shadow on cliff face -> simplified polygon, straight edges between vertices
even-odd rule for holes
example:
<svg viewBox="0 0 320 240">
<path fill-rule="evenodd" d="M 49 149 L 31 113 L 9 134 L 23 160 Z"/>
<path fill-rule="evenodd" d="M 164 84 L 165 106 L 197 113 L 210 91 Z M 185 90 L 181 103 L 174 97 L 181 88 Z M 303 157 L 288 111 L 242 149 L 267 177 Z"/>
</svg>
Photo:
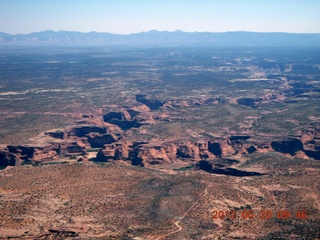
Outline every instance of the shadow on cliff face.
<svg viewBox="0 0 320 240">
<path fill-rule="evenodd" d="M 101 148 L 106 144 L 110 144 L 117 141 L 117 138 L 111 134 L 106 134 L 99 136 L 101 135 L 88 136 L 88 141 L 91 147 L 94 148 Z"/>
<path fill-rule="evenodd" d="M 118 126 L 123 130 L 127 130 L 131 128 L 137 128 L 141 126 L 143 124 L 141 124 L 136 120 L 123 120 L 113 119 L 108 123 L 110 123 L 114 124 Z"/>
<path fill-rule="evenodd" d="M 90 126 L 80 126 L 82 127 L 77 127 L 73 128 L 69 134 L 71 136 L 83 137 L 90 133 L 94 132 L 97 133 L 103 134 L 107 133 L 107 131 L 106 127 Z"/>
<path fill-rule="evenodd" d="M 257 104 L 262 100 L 259 98 L 241 98 L 237 100 L 237 103 L 240 105 L 248 106 L 253 108 L 257 108 Z"/>
<path fill-rule="evenodd" d="M 286 153 L 288 153 L 293 156 L 297 151 L 301 151 L 303 150 L 303 146 L 302 142 L 298 139 L 288 139 L 290 140 L 279 141 L 275 141 L 271 142 L 271 145 L 273 149 L 277 152 Z"/>
<path fill-rule="evenodd" d="M 317 148 L 317 149 L 313 151 L 309 150 L 306 150 L 304 151 L 307 156 L 313 158 L 317 160 L 320 160 L 320 147 Z"/>
<path fill-rule="evenodd" d="M 243 177 L 248 176 L 260 176 L 265 174 L 263 174 L 258 172 L 254 172 L 244 171 L 233 168 L 227 167 L 230 164 L 225 164 L 217 163 L 213 161 L 202 160 L 198 162 L 195 167 L 198 169 L 203 170 L 207 172 L 217 174 L 221 174 L 229 176 Z M 229 163 L 232 164 L 234 163 Z"/>
<path fill-rule="evenodd" d="M 137 128 L 141 126 L 142 124 L 137 121 L 139 120 L 133 119 L 131 119 L 139 114 L 139 112 L 132 110 L 127 110 L 129 111 L 115 112 L 110 112 L 104 115 L 103 118 L 104 122 L 106 122 L 117 125 L 118 126 L 123 130 L 127 130 L 131 128 Z"/>
<path fill-rule="evenodd" d="M 146 105 L 147 106 L 152 110 L 156 110 L 163 106 L 165 103 L 164 101 L 160 101 L 156 99 L 148 99 L 146 95 L 145 95 L 140 94 L 136 95 L 136 101 Z"/>
</svg>

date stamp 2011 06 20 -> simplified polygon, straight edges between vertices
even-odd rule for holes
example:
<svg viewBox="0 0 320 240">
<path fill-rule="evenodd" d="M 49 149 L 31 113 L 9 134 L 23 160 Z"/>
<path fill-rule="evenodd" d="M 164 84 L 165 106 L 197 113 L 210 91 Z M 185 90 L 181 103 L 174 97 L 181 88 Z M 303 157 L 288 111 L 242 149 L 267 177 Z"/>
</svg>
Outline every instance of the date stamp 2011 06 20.
<svg viewBox="0 0 320 240">
<path fill-rule="evenodd" d="M 212 215 L 212 219 L 228 219 L 233 220 L 237 219 L 248 220 L 258 219 L 263 220 L 267 220 L 272 218 L 285 219 L 283 220 L 295 218 L 297 219 L 306 220 L 308 217 L 306 210 L 300 210 L 293 212 L 288 211 L 290 210 L 285 209 L 274 212 L 268 209 L 255 211 L 250 209 L 246 209 L 244 210 L 239 211 L 231 210 L 213 210 Z"/>
</svg>

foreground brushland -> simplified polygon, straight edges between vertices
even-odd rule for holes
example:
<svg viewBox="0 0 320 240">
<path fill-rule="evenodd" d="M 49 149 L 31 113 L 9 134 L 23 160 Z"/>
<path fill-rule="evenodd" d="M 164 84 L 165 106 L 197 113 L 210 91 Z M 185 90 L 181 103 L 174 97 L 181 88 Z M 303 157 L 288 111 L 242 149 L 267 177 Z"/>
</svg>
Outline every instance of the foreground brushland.
<svg viewBox="0 0 320 240">
<path fill-rule="evenodd" d="M 318 177 L 320 173 L 320 166 L 319 162 L 287 158 L 275 153 L 256 153 L 237 167 L 245 172 L 254 171 L 264 172 L 264 175 L 239 177 L 213 174 L 200 170 L 195 165 L 192 170 L 184 168 L 172 170 L 142 168 L 129 165 L 124 162 L 98 164 L 86 161 L 80 162 L 63 162 L 52 164 L 28 165 L 8 168 L 0 172 L 0 238 L 23 238 L 52 239 L 52 237 L 64 238 L 69 237 L 112 239 L 192 239 L 272 239 L 276 237 L 287 238 L 311 239 L 320 235 L 320 209 L 319 194 L 320 182 Z M 236 218 L 214 218 L 214 211 L 234 211 Z M 254 219 L 246 218 L 246 210 L 253 210 Z M 264 211 L 271 211 L 272 215 L 269 219 L 265 217 Z M 290 212 L 290 217 L 279 212 L 286 210 Z"/>
</svg>

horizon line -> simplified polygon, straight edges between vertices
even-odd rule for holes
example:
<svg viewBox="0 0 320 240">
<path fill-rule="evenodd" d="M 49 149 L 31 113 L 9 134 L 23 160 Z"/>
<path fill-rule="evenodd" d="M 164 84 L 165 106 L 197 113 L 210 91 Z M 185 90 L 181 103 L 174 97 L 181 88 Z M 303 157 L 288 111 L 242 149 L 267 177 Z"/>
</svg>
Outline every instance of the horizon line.
<svg viewBox="0 0 320 240">
<path fill-rule="evenodd" d="M 54 30 L 49 29 L 45 30 L 37 31 L 26 33 L 14 33 L 0 32 L 1 33 L 11 35 L 27 35 L 35 33 L 52 32 L 56 33 L 63 32 L 84 33 L 86 34 L 91 33 L 103 33 L 117 35 L 128 35 L 145 33 L 156 32 L 160 32 L 173 33 L 177 32 L 190 33 L 274 33 L 295 34 L 320 34 L 320 32 L 292 32 L 274 31 L 270 32 L 254 31 L 239 30 L 235 31 L 219 31 L 215 32 L 209 31 L 192 31 L 192 32 L 180 30 L 175 30 L 171 31 L 167 30 L 159 30 L 153 29 L 145 31 L 128 33 L 116 33 L 108 32 L 92 31 L 86 32 L 88 31 L 65 30 Z"/>
</svg>

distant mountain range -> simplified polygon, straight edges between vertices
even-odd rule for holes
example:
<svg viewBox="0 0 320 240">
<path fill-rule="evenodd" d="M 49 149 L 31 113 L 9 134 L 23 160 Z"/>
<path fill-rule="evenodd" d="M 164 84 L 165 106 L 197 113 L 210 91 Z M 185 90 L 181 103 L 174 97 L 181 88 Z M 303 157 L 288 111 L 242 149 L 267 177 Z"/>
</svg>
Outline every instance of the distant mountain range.
<svg viewBox="0 0 320 240">
<path fill-rule="evenodd" d="M 223 32 L 219 33 L 209 32 L 190 32 L 176 31 L 172 32 L 151 30 L 152 31 L 124 35 L 107 33 L 93 32 L 86 33 L 70 31 L 54 31 L 48 30 L 46 31 L 38 32 L 27 34 L 17 34 L 13 35 L 0 32 L 0 45 L 10 45 L 14 44 L 23 45 L 21 44 L 36 45 L 38 44 L 45 45 L 129 45 L 166 46 L 167 45 L 184 45 L 239 46 L 320 46 L 320 34 L 316 33 L 312 34 L 282 33 L 239 32 Z"/>
</svg>

